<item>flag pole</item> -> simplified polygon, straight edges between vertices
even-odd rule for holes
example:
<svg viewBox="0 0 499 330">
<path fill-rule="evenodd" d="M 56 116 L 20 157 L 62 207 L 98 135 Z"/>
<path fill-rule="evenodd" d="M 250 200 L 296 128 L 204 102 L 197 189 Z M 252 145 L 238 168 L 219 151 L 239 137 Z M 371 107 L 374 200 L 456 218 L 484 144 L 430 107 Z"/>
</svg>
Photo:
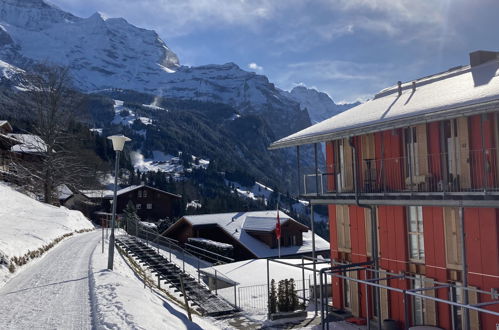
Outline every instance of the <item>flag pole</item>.
<svg viewBox="0 0 499 330">
<path fill-rule="evenodd" d="M 277 217 L 279 224 L 279 228 L 278 245 L 278 257 L 281 258 L 281 232 L 279 216 L 279 210 L 280 194 L 278 194 L 277 209 Z"/>
</svg>

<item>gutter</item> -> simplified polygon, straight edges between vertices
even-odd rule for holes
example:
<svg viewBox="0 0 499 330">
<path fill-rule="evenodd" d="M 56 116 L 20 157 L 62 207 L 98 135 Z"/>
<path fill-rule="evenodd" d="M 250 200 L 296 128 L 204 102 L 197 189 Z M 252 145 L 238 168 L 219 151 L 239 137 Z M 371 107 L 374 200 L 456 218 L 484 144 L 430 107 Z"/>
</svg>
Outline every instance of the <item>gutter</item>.
<svg viewBox="0 0 499 330">
<path fill-rule="evenodd" d="M 350 137 L 348 141 L 350 146 L 353 150 L 352 155 L 353 160 L 352 165 L 353 163 L 354 184 L 355 200 L 357 207 L 365 208 L 370 210 L 371 224 L 371 259 L 375 270 L 379 272 L 379 267 L 378 252 L 377 248 L 378 246 L 377 227 L 376 210 L 376 206 L 374 205 L 361 204 L 359 200 L 358 183 L 358 176 L 357 153 L 357 149 L 354 142 L 353 137 Z M 378 329 L 381 329 L 381 322 L 380 299 L 380 292 L 377 286 L 374 290 L 374 298 L 376 306 L 378 325 Z M 366 316 L 367 320 L 369 320 L 369 315 Z"/>
</svg>

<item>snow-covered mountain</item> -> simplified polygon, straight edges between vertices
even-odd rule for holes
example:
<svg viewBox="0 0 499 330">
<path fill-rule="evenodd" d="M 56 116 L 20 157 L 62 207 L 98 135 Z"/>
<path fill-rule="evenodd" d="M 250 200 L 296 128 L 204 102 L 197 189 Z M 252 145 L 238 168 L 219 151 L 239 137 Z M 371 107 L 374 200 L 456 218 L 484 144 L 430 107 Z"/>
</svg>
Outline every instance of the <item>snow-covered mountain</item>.
<svg viewBox="0 0 499 330">
<path fill-rule="evenodd" d="M 326 93 L 317 91 L 316 89 L 308 88 L 302 86 L 298 86 L 293 88 L 290 92 L 285 92 L 288 96 L 300 104 L 301 109 L 307 109 L 311 120 L 314 124 L 322 121 L 359 104 L 360 102 L 343 104 L 336 104 Z"/>
<path fill-rule="evenodd" d="M 264 113 L 277 138 L 293 133 L 310 125 L 310 120 L 306 111 L 300 109 L 299 104 L 269 82 L 267 77 L 243 70 L 233 63 L 192 67 L 180 66 L 178 58 L 159 37 L 156 32 L 135 27 L 122 18 L 107 18 L 98 13 L 86 18 L 74 16 L 43 0 L 1 0 L 0 5 L 0 59 L 27 71 L 31 64 L 39 62 L 52 63 L 69 67 L 76 87 L 83 91 L 89 92 L 112 88 L 133 90 L 171 98 L 190 99 L 224 103 L 232 106 L 242 113 Z"/>
<path fill-rule="evenodd" d="M 151 77 L 165 75 L 175 70 L 179 65 L 178 58 L 165 44 L 154 31 L 137 28 L 121 18 L 106 18 L 98 12 L 87 18 L 77 17 L 41 0 L 1 0 L 0 5 L 0 58 L 9 63 L 22 68 L 33 61 L 53 63 L 70 67 L 77 86 L 83 90 L 89 90 L 105 87 L 120 87 L 134 89 L 151 81 Z"/>
</svg>

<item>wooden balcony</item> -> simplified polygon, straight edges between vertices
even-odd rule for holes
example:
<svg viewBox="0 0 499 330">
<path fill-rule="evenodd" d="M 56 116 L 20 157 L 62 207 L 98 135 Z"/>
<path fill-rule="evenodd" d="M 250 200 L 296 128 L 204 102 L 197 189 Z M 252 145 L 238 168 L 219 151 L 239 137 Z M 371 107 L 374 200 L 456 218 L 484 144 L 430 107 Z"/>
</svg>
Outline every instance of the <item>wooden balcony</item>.
<svg viewBox="0 0 499 330">
<path fill-rule="evenodd" d="M 499 198 L 499 179 L 498 156 L 496 149 L 472 150 L 464 154 L 450 154 L 446 153 L 426 155 L 422 157 L 406 157 L 379 159 L 367 159 L 357 160 L 355 169 L 349 169 L 340 164 L 327 164 L 326 171 L 303 176 L 302 197 L 309 198 L 323 198 L 350 199 L 357 194 L 364 199 L 457 199 L 487 199 L 494 200 Z"/>
</svg>

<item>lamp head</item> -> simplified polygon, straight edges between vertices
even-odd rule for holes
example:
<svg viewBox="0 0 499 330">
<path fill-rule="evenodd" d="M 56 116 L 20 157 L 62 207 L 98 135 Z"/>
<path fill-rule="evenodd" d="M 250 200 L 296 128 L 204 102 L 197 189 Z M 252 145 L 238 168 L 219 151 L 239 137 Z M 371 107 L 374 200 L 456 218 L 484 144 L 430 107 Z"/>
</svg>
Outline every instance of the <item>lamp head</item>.
<svg viewBox="0 0 499 330">
<path fill-rule="evenodd" d="M 131 141 L 131 139 L 123 135 L 112 135 L 114 136 L 109 136 L 108 139 L 112 140 L 113 147 L 114 151 L 122 151 L 124 146 L 125 142 L 130 141 Z"/>
</svg>

